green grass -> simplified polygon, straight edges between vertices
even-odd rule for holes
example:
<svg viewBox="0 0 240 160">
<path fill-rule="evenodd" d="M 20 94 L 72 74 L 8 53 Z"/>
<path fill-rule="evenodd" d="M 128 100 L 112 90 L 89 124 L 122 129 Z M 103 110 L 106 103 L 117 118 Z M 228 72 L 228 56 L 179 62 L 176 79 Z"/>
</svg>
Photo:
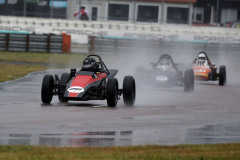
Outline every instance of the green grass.
<svg viewBox="0 0 240 160">
<path fill-rule="evenodd" d="M 27 74 L 31 72 L 43 70 L 53 68 L 64 68 L 71 66 L 71 67 L 76 66 L 81 66 L 84 59 L 86 58 L 87 54 L 79 53 L 37 53 L 25 52 L 27 53 L 21 52 L 6 52 L 0 51 L 0 82 L 16 79 L 26 75 Z M 111 59 L 111 56 L 102 56 L 103 59 Z"/>
<path fill-rule="evenodd" d="M 17 79 L 22 77 L 28 74 L 29 73 L 36 71 L 44 70 L 48 68 L 47 67 L 40 65 L 19 65 L 3 62 L 5 63 L 0 63 L 0 82 L 11 80 Z"/>
<path fill-rule="evenodd" d="M 80 65 L 82 64 L 82 60 L 86 57 L 86 54 L 82 54 L 64 53 L 37 53 L 25 52 L 27 53 L 21 52 L 0 52 L 0 61 L 22 62 L 35 63 L 45 63 L 54 64 L 73 65 Z"/>
<path fill-rule="evenodd" d="M 29 73 L 36 71 L 45 70 L 45 69 L 54 68 L 64 67 L 69 65 L 73 66 L 74 65 L 81 65 L 83 60 L 86 56 L 86 54 L 75 54 L 71 53 L 67 54 L 61 53 L 37 53 L 11 52 L 0 52 L 0 82 L 16 79 L 24 76 Z"/>
<path fill-rule="evenodd" d="M 82 147 L 78 148 L 64 147 L 65 148 L 57 147 L 47 147 L 25 146 L 0 146 L 0 160 L 10 160 L 14 159 L 21 160 L 44 160 L 48 159 L 65 160 L 70 160 L 74 159 L 83 160 L 89 159 L 106 160 L 113 160 L 117 159 L 122 160 L 181 160 L 236 160 L 240 159 L 240 143 L 234 144 L 225 144 L 203 145 L 188 145 L 166 146 L 137 146 L 129 147 L 131 146 L 123 147 Z"/>
</svg>

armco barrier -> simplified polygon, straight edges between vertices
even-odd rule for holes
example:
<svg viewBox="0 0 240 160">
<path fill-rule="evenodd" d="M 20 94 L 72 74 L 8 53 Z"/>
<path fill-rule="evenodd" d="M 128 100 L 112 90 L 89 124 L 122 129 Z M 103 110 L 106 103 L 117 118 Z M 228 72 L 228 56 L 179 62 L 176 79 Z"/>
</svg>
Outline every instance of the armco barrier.
<svg viewBox="0 0 240 160">
<path fill-rule="evenodd" d="M 8 33 L 0 33 L 0 50 L 3 51 L 10 51 L 31 52 L 52 52 L 57 53 L 66 52 L 70 52 L 71 40 L 71 39 L 70 35 L 65 34 L 61 35 L 47 34 L 38 34 L 18 33 L 10 33 L 6 32 Z"/>
<path fill-rule="evenodd" d="M 89 36 L 88 39 L 88 48 L 90 53 L 122 53 L 131 52 L 135 51 L 135 50 L 143 47 L 147 49 L 145 50 L 154 50 L 158 52 L 161 48 L 160 44 L 163 42 L 160 40 L 140 40 L 135 38 L 127 37 L 101 37 Z"/>
<path fill-rule="evenodd" d="M 104 53 L 116 53 L 114 54 L 121 53 L 159 53 L 163 48 L 167 46 L 171 47 L 171 45 L 177 46 L 181 45 L 180 46 L 188 44 L 190 45 L 190 47 L 194 46 L 199 47 L 199 46 L 203 47 L 207 47 L 208 42 L 203 40 L 196 40 L 186 41 L 178 40 L 174 40 L 170 42 L 162 40 L 146 40 L 129 37 L 122 37 L 104 36 L 100 37 L 90 36 L 88 38 L 88 52 L 91 53 L 95 53 L 99 54 Z"/>
</svg>

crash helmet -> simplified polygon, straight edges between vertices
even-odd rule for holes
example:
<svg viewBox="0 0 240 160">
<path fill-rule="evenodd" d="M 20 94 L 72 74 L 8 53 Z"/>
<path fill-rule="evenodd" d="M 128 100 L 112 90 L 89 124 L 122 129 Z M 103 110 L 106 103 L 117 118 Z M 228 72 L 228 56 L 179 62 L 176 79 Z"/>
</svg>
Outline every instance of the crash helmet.
<svg viewBox="0 0 240 160">
<path fill-rule="evenodd" d="M 94 71 L 96 67 L 96 60 L 94 58 L 88 57 L 83 61 L 82 70 L 85 71 Z"/>
<path fill-rule="evenodd" d="M 204 61 L 205 59 L 206 61 L 206 55 L 204 53 L 200 53 L 197 58 L 200 60 Z"/>
<path fill-rule="evenodd" d="M 170 64 L 171 63 L 169 58 L 163 58 L 161 59 L 160 60 L 160 65 L 169 66 Z"/>
</svg>

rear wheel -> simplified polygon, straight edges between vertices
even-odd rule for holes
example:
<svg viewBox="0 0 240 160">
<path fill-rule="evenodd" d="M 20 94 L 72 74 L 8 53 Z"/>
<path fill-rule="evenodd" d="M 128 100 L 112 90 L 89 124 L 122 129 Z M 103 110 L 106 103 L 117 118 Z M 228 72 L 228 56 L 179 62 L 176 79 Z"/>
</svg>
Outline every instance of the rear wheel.
<svg viewBox="0 0 240 160">
<path fill-rule="evenodd" d="M 184 74 L 184 90 L 185 92 L 189 92 L 194 90 L 194 74 L 193 69 L 187 69 Z"/>
<path fill-rule="evenodd" d="M 222 86 L 226 84 L 226 68 L 223 64 L 221 67 L 220 65 L 219 74 L 219 86 Z"/>
<path fill-rule="evenodd" d="M 108 79 L 108 81 L 106 91 L 107 103 L 109 107 L 115 107 L 117 105 L 118 99 L 118 80 L 115 78 L 112 78 Z"/>
<path fill-rule="evenodd" d="M 123 82 L 123 100 L 125 105 L 134 105 L 136 95 L 136 91 L 135 80 L 132 76 L 125 76 Z"/>
<path fill-rule="evenodd" d="M 60 78 L 59 83 L 59 84 L 63 85 L 67 85 L 67 84 L 70 79 L 70 74 L 68 73 L 63 73 Z M 61 90 L 61 93 L 58 94 L 58 98 L 60 102 L 64 103 L 68 102 L 68 99 L 64 97 L 65 88 L 62 92 Z"/>
<path fill-rule="evenodd" d="M 50 104 L 52 100 L 54 87 L 54 80 L 52 75 L 45 75 L 42 82 L 41 96 L 42 102 L 46 104 Z"/>
</svg>

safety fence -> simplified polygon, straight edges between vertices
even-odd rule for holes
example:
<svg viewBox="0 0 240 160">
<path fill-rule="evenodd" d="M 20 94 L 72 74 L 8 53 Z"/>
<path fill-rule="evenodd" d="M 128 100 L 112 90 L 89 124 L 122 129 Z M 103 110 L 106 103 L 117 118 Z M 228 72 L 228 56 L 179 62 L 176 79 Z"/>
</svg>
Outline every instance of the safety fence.
<svg viewBox="0 0 240 160">
<path fill-rule="evenodd" d="M 0 33 L 0 50 L 3 51 L 7 51 L 28 52 L 52 52 L 57 53 L 66 52 L 70 52 L 71 46 L 71 38 L 69 35 L 65 34 L 60 35 L 48 34 L 36 34 L 20 33 L 22 32 L 16 33 L 12 33 L 6 32 L 8 33 Z"/>
<path fill-rule="evenodd" d="M 110 53 L 114 54 L 121 53 L 128 53 L 135 52 L 139 53 L 144 52 L 153 52 L 157 53 L 162 49 L 164 44 L 168 43 L 170 43 L 162 40 L 147 40 L 139 39 L 128 37 L 109 37 L 105 36 L 103 37 L 89 36 L 88 39 L 88 49 L 89 53 L 99 53 L 97 54 L 106 53 Z M 173 43 L 180 43 L 177 41 L 171 41 L 171 45 Z M 196 43 L 195 42 L 192 42 L 192 43 Z M 197 43 L 199 43 L 200 42 L 196 42 Z"/>
</svg>

